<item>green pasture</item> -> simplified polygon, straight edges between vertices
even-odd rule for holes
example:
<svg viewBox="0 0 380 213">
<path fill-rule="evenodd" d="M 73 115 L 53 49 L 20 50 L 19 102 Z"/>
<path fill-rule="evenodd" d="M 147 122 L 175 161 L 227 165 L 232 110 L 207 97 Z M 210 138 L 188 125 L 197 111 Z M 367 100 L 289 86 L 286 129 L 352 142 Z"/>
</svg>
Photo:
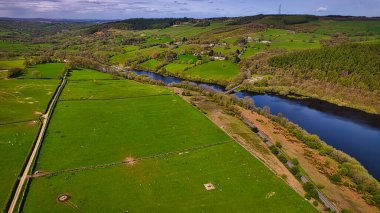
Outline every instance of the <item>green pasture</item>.
<svg viewBox="0 0 380 213">
<path fill-rule="evenodd" d="M 315 31 L 315 33 L 322 34 L 344 33 L 349 35 L 351 36 L 370 33 L 379 34 L 380 32 L 380 21 L 342 21 L 325 20 L 321 21 L 318 21 L 311 23 L 318 26 Z"/>
<path fill-rule="evenodd" d="M 122 48 L 127 52 L 134 51 L 140 49 L 140 47 L 139 46 L 131 45 L 126 45 Z"/>
<path fill-rule="evenodd" d="M 243 59 L 248 58 L 254 55 L 259 52 L 265 51 L 268 48 L 263 44 L 259 43 L 255 43 L 251 42 L 251 44 L 250 42 L 248 46 L 247 44 L 246 50 L 242 55 L 242 57 Z"/>
<path fill-rule="evenodd" d="M 172 155 L 140 161 L 133 165 L 120 165 L 115 167 L 71 173 L 67 173 L 49 178 L 41 178 L 33 180 L 23 209 L 28 212 L 42 212 L 46 211 L 63 212 L 81 211 L 96 212 L 112 211 L 117 212 L 149 212 L 153 210 L 157 212 L 245 212 L 249 210 L 256 212 L 307 212 L 317 212 L 306 200 L 301 197 L 257 160 L 235 143 L 229 143 L 181 154 L 177 153 Z M 70 194 L 70 204 L 56 202 L 57 196 L 63 194 Z M 203 187 L 204 183 L 211 183 L 215 186 L 214 190 L 208 191 Z"/>
<path fill-rule="evenodd" d="M 14 52 L 17 52 L 25 50 L 27 45 L 25 43 L 17 42 L 12 42 L 1 40 L 0 41 L 0 50 L 10 51 Z"/>
<path fill-rule="evenodd" d="M 0 186 L 0 205 L 1 209 L 3 209 L 8 198 L 20 172 L 22 166 L 27 157 L 29 151 L 32 145 L 40 124 L 38 121 L 34 122 L 30 121 L 28 122 L 16 123 L 12 124 L 0 125 L 0 156 L 3 158 L 0 162 L 0 173 L 1 177 Z"/>
<path fill-rule="evenodd" d="M 155 44 L 161 44 L 168 43 L 174 41 L 173 39 L 168 36 L 150 36 L 146 41 L 144 44 L 146 45 Z"/>
<path fill-rule="evenodd" d="M 192 54 L 183 54 L 178 56 L 180 62 L 185 63 L 191 64 L 196 62 L 198 60 L 197 57 Z"/>
<path fill-rule="evenodd" d="M 0 123 L 5 123 L 38 118 L 38 114 L 44 112 L 49 101 L 56 89 L 59 83 L 59 80 L 39 80 L 35 79 L 31 80 L 27 79 L 12 79 L 10 80 L 0 80 Z"/>
<path fill-rule="evenodd" d="M 194 37 L 202 33 L 208 32 L 221 27 L 225 26 L 225 23 L 219 22 L 213 22 L 209 25 L 211 26 L 203 27 L 195 27 L 192 25 L 172 26 L 158 31 L 157 33 L 163 35 L 168 35 L 172 37 L 179 38 L 185 37 L 189 38 L 190 37 Z"/>
<path fill-rule="evenodd" d="M 11 79 L 7 80 L 0 80 L 0 156 L 2 156 L 2 160 L 0 163 L 0 174 L 1 178 L 0 185 L 0 206 L 3 208 L 6 202 L 20 172 L 21 167 L 26 159 L 30 149 L 34 140 L 40 124 L 39 117 L 45 110 L 59 83 L 58 79 L 47 80 L 39 79 Z"/>
<path fill-rule="evenodd" d="M 7 70 L 11 68 L 16 68 L 16 67 L 20 68 L 24 68 L 24 61 L 26 60 L 22 59 L 9 59 L 11 60 L 4 59 L 0 59 L 0 70 Z"/>
<path fill-rule="evenodd" d="M 270 41 L 270 44 L 264 44 L 270 48 L 282 48 L 291 50 L 294 49 L 304 49 L 317 48 L 321 47 L 320 40 L 326 39 L 330 39 L 329 36 L 312 33 L 297 33 L 292 31 L 279 29 L 269 29 L 265 31 L 253 34 L 253 38 L 262 41 Z"/>
<path fill-rule="evenodd" d="M 25 74 L 21 77 L 26 78 L 48 78 L 50 79 L 59 78 L 62 73 L 63 73 L 65 65 L 65 63 L 48 63 L 44 64 L 38 64 L 28 68 L 25 70 Z"/>
<path fill-rule="evenodd" d="M 149 60 L 148 60 L 140 64 L 140 66 L 141 66 L 146 69 L 156 69 L 157 67 L 161 62 L 159 60 L 155 59 L 151 59 Z"/>
<path fill-rule="evenodd" d="M 193 78 L 197 78 L 205 80 L 227 81 L 231 80 L 239 74 L 239 66 L 229 61 L 212 61 L 207 63 L 197 66 L 186 71 L 185 74 L 186 75 Z"/>
<path fill-rule="evenodd" d="M 178 73 L 183 72 L 186 68 L 190 66 L 189 64 L 183 63 L 185 64 L 175 63 L 171 63 L 167 65 L 164 68 L 168 71 L 172 73 Z"/>
<path fill-rule="evenodd" d="M 113 211 L 118 212 L 145 212 L 153 210 L 157 212 L 242 211 L 253 209 L 257 212 L 272 212 L 280 209 L 284 212 L 316 212 L 313 207 L 256 159 L 235 142 L 196 109 L 175 94 L 163 87 L 142 84 L 125 80 L 92 80 L 88 81 L 71 81 L 67 84 L 54 112 L 37 163 L 37 170 L 47 172 L 123 161 L 129 158 L 137 159 L 147 157 L 131 165 L 121 164 L 110 167 L 63 173 L 50 177 L 33 178 L 24 206 L 24 212 L 39 212 L 43 211 L 66 212 L 74 211 L 95 212 Z M 57 202 L 57 196 L 67 194 L 71 197 L 68 203 Z M 211 183 L 215 186 L 215 190 L 207 191 L 202 184 Z M 226 143 L 206 147 L 219 142 Z"/>
<path fill-rule="evenodd" d="M 236 52 L 237 50 L 241 51 L 241 49 L 243 49 L 238 46 L 224 46 L 226 47 L 220 46 L 218 46 L 213 48 L 214 53 L 221 53 L 221 55 L 226 56 L 230 56 L 234 54 L 238 54 Z"/>
<path fill-rule="evenodd" d="M 119 53 L 114 55 L 111 59 L 111 62 L 114 63 L 123 64 L 128 60 L 136 60 L 139 56 L 146 57 L 150 57 L 155 53 L 160 53 L 165 51 L 166 49 L 167 48 L 162 48 L 158 46 L 152 46 L 154 47 L 145 48 L 127 52 L 123 54 Z"/>
<path fill-rule="evenodd" d="M 94 70 L 82 68 L 83 69 L 77 69 L 70 72 L 69 77 L 70 80 L 85 80 L 102 79 L 114 79 L 112 78 L 114 77 L 109 74 L 101 72 Z"/>
</svg>

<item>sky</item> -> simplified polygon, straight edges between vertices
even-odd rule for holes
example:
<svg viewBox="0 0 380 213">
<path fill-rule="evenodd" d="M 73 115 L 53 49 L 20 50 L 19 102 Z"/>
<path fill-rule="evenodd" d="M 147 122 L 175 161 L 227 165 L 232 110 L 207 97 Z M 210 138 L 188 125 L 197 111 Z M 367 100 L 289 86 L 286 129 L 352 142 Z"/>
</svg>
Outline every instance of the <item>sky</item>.
<svg viewBox="0 0 380 213">
<path fill-rule="evenodd" d="M 281 14 L 304 14 L 327 15 L 343 15 L 366 16 L 380 16 L 380 0 L 0 0 L 0 17 L 27 18 L 43 18 L 78 19 L 115 19 L 165 17 L 187 17 L 198 18 L 236 16 L 242 16 L 262 14 L 279 14 L 279 4 L 281 4 Z"/>
</svg>

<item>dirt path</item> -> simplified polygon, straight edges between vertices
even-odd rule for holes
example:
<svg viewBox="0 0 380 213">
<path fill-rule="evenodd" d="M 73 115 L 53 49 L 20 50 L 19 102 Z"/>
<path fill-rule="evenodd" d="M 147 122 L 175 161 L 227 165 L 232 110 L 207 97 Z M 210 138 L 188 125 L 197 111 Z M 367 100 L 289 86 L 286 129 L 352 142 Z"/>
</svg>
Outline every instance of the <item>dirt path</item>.
<svg viewBox="0 0 380 213">
<path fill-rule="evenodd" d="M 48 107 L 46 114 L 42 116 L 43 119 L 42 126 L 39 131 L 37 140 L 34 145 L 33 150 L 28 160 L 28 162 L 22 173 L 22 175 L 20 179 L 16 190 L 12 199 L 11 205 L 10 206 L 8 210 L 8 213 L 12 213 L 14 212 L 20 197 L 20 193 L 21 195 L 25 189 L 25 184 L 28 179 L 28 175 L 31 170 L 32 169 L 39 150 L 41 146 L 44 136 L 46 130 L 52 113 L 54 108 L 61 93 L 67 81 L 66 76 L 66 74 L 65 74 L 55 94 Z"/>
</svg>

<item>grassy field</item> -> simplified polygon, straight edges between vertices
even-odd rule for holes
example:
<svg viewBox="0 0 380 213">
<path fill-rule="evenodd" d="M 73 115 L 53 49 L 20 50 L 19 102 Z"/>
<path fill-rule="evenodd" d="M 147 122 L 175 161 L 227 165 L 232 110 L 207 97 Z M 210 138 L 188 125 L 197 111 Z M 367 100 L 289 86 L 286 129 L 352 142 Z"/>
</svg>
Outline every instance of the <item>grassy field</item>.
<svg viewBox="0 0 380 213">
<path fill-rule="evenodd" d="M 219 53 L 224 56 L 231 56 L 232 54 L 236 54 L 237 49 L 238 50 L 240 51 L 242 49 L 238 46 L 234 46 L 228 47 L 217 46 L 219 47 L 214 47 L 213 50 L 215 53 Z"/>
<path fill-rule="evenodd" d="M 0 60 L 0 70 L 7 70 L 11 68 L 17 67 L 19 68 L 23 68 L 24 66 L 24 59 L 5 60 L 1 59 L 3 60 Z"/>
<path fill-rule="evenodd" d="M 152 59 L 148 60 L 140 64 L 140 66 L 144 67 L 142 68 L 151 69 L 156 69 L 159 64 L 160 64 L 160 61 L 156 59 Z"/>
<path fill-rule="evenodd" d="M 194 63 L 198 60 L 197 57 L 191 54 L 181 54 L 183 55 L 179 55 L 179 61 L 183 63 L 187 63 L 190 64 Z"/>
<path fill-rule="evenodd" d="M 238 211 L 253 209 L 260 212 L 273 212 L 280 208 L 284 212 L 296 212 L 315 211 L 312 206 L 266 168 L 198 111 L 179 97 L 163 87 L 147 85 L 124 80 L 94 80 L 90 81 L 69 81 L 55 110 L 37 164 L 37 170 L 51 172 L 64 169 L 123 161 L 127 158 L 141 159 L 132 165 L 122 164 L 107 168 L 64 173 L 53 176 L 33 179 L 24 206 L 25 212 L 41 212 L 41 206 L 53 212 L 82 211 L 89 212 L 120 211 L 144 212 L 154 210 L 160 212 L 229 211 L 233 210 Z M 71 198 L 68 203 L 60 203 L 55 200 L 61 194 L 69 194 Z M 210 191 L 205 190 L 203 184 L 212 182 L 217 189 Z M 81 100 L 82 96 L 95 100 Z M 225 142 L 218 145 L 209 146 L 218 142 Z M 172 154 L 156 156 L 168 152 Z"/>
<path fill-rule="evenodd" d="M 253 42 L 249 43 L 249 45 L 247 45 L 246 50 L 243 54 L 242 57 L 243 59 L 248 58 L 254 55 L 259 52 L 265 51 L 267 49 L 265 45 L 260 43 L 251 43 Z"/>
<path fill-rule="evenodd" d="M 185 74 L 191 77 L 200 78 L 206 80 L 230 80 L 232 79 L 239 74 L 239 69 L 238 65 L 233 63 L 229 61 L 213 61 L 197 66 L 186 71 Z"/>
<path fill-rule="evenodd" d="M 25 44 L 19 42 L 15 42 L 3 41 L 4 40 L 0 41 L 0 48 L 1 50 L 12 51 L 16 52 L 17 51 L 21 51 L 25 49 Z"/>
<path fill-rule="evenodd" d="M 15 122 L 16 121 L 33 119 L 37 118 L 39 113 L 44 112 L 46 107 L 47 103 L 54 92 L 59 82 L 58 80 L 42 80 L 16 79 L 12 79 L 10 80 L 0 80 L 0 122 L 3 123 Z"/>
<path fill-rule="evenodd" d="M 276 29 L 267 29 L 266 31 L 253 34 L 252 38 L 261 40 L 262 41 L 270 41 L 269 48 L 282 48 L 291 50 L 294 49 L 308 49 L 321 47 L 320 40 L 324 39 L 328 39 L 331 37 L 324 35 L 317 34 L 309 33 L 311 34 L 305 33 L 296 33 L 288 30 Z"/>
<path fill-rule="evenodd" d="M 156 37 L 149 37 L 144 44 L 146 45 L 155 44 L 168 43 L 173 41 L 173 39 L 167 36 L 158 36 Z"/>
<path fill-rule="evenodd" d="M 109 75 L 109 74 L 89 69 L 77 69 L 69 73 L 70 80 L 82 80 L 101 79 L 113 79 L 113 76 Z"/>
<path fill-rule="evenodd" d="M 45 78 L 56 79 L 60 76 L 64 69 L 65 65 L 64 63 L 47 63 L 45 64 L 38 64 L 33 66 L 26 69 L 25 74 L 21 77 L 26 78 Z"/>
<path fill-rule="evenodd" d="M 356 35 L 362 33 L 380 33 L 380 21 L 340 21 L 325 20 L 321 21 L 317 21 L 310 23 L 317 26 L 315 33 L 324 34 L 340 33 L 344 33 L 349 35 L 351 36 Z"/>
<path fill-rule="evenodd" d="M 0 173 L 1 177 L 0 186 L 0 206 L 3 207 L 8 197 L 31 147 L 40 124 L 38 117 L 45 112 L 47 106 L 59 83 L 58 79 L 45 80 L 39 79 L 12 79 L 8 80 L 0 80 L 0 155 L 3 159 L 0 163 Z M 49 68 L 49 63 L 45 65 Z"/>
<path fill-rule="evenodd" d="M 183 72 L 186 68 L 190 66 L 189 64 L 183 64 L 175 63 L 171 63 L 167 65 L 166 64 L 165 69 L 168 71 L 172 73 L 179 73 Z"/>
</svg>

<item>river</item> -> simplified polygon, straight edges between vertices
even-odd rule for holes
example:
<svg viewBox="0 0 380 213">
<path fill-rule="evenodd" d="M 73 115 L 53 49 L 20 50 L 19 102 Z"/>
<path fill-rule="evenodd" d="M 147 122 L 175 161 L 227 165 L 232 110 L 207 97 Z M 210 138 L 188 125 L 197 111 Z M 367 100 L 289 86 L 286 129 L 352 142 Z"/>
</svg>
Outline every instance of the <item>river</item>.
<svg viewBox="0 0 380 213">
<path fill-rule="evenodd" d="M 282 113 L 284 117 L 297 124 L 310 133 L 317 135 L 328 144 L 350 155 L 359 161 L 369 172 L 373 176 L 380 181 L 380 115 L 369 114 L 361 111 L 345 107 L 341 107 L 327 102 L 314 99 L 295 99 L 269 94 L 259 94 L 245 91 L 241 91 L 234 94 L 242 99 L 247 96 L 254 100 L 255 106 L 260 107 L 269 106 L 272 114 Z M 178 83 L 184 80 L 174 77 L 167 76 L 145 71 L 137 71 L 133 70 L 131 71 L 139 75 L 147 75 L 153 79 L 162 81 L 167 84 L 172 83 Z M 221 92 L 226 91 L 224 87 L 219 85 L 194 82 L 196 84 L 216 90 Z"/>
</svg>

